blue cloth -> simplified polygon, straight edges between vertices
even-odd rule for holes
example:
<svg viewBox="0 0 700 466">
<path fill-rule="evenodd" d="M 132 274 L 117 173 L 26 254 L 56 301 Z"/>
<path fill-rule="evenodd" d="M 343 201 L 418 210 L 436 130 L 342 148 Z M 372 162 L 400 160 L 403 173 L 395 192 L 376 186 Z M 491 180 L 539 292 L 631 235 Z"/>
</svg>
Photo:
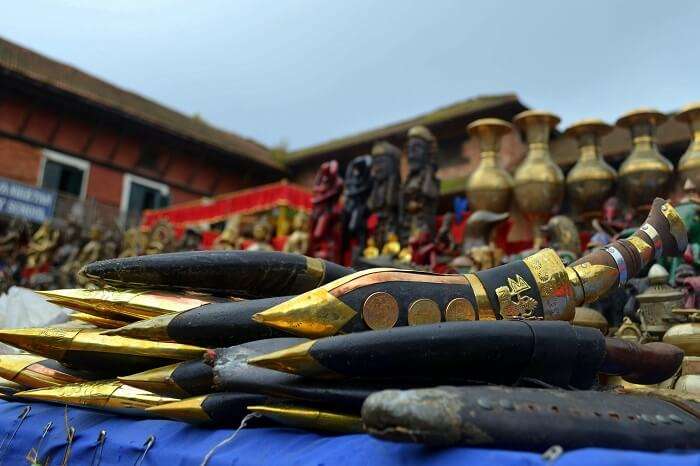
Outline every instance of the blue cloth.
<svg viewBox="0 0 700 466">
<path fill-rule="evenodd" d="M 200 465 L 205 456 L 214 446 L 233 433 L 233 429 L 205 429 L 174 421 L 131 418 L 90 410 L 39 403 L 27 403 L 0 401 L 0 465 L 27 465 L 26 455 L 31 449 L 39 447 L 39 457 L 41 464 L 50 455 L 52 465 L 60 464 L 66 449 L 65 415 L 67 411 L 68 424 L 76 429 L 71 451 L 69 465 L 90 465 L 95 453 L 99 432 L 104 429 L 107 433 L 99 465 L 134 465 L 143 456 L 141 465 L 164 465 L 169 466 Z M 352 466 L 427 465 L 458 466 L 489 464 L 501 466 L 515 465 L 524 466 L 548 464 L 538 454 L 473 448 L 431 448 L 418 445 L 383 442 L 365 435 L 325 436 L 294 429 L 276 428 L 243 428 L 234 440 L 216 451 L 208 463 L 212 466 L 231 465 L 239 466 L 258 465 L 348 465 Z M 666 453 L 660 454 L 598 449 L 582 449 L 564 453 L 556 462 L 557 466 L 582 465 L 611 466 L 645 465 L 654 466 L 683 466 L 700 465 L 700 453 Z M 150 435 L 156 439 L 144 457 L 144 444 Z M 41 444 L 39 438 L 50 420 L 54 423 Z M 18 418 L 26 406 L 32 407 L 22 423 Z"/>
</svg>

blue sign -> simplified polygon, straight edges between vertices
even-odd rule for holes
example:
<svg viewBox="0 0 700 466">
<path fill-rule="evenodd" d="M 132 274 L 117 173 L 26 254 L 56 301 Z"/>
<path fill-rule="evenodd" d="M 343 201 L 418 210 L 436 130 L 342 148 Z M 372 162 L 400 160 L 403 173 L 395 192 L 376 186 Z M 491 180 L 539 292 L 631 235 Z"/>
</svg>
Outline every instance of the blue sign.
<svg viewBox="0 0 700 466">
<path fill-rule="evenodd" d="M 42 222 L 52 218 L 56 199 L 56 193 L 54 192 L 2 178 L 0 178 L 0 214 L 4 214 L 15 217 L 20 217 L 35 222 Z"/>
</svg>

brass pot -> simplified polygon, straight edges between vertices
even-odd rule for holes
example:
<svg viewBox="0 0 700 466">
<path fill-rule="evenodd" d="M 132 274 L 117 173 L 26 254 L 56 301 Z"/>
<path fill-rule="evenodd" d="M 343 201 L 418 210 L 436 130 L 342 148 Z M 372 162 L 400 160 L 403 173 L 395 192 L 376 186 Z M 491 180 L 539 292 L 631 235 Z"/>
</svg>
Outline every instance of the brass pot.
<svg viewBox="0 0 700 466">
<path fill-rule="evenodd" d="M 691 133 L 691 141 L 686 151 L 679 161 L 678 167 L 678 171 L 684 179 L 690 179 L 696 186 L 700 186 L 700 101 L 686 106 L 681 109 L 681 112 L 677 114 L 675 118 L 680 121 L 687 123 L 689 125 Z"/>
<path fill-rule="evenodd" d="M 629 205 L 641 211 L 646 211 L 656 197 L 665 197 L 673 174 L 673 166 L 657 149 L 655 139 L 656 127 L 667 118 L 659 111 L 652 109 L 644 108 L 629 112 L 618 119 L 617 125 L 628 128 L 632 135 L 633 148 L 630 154 L 620 167 L 618 175 L 624 198 Z"/>
<path fill-rule="evenodd" d="M 692 322 L 673 326 L 666 332 L 663 338 L 664 342 L 677 346 L 685 352 L 685 356 L 700 356 L 700 322 Z"/>
<path fill-rule="evenodd" d="M 617 175 L 614 169 L 604 161 L 600 154 L 599 147 L 600 138 L 611 131 L 613 127 L 598 119 L 586 119 L 575 123 L 566 130 L 565 135 L 576 138 L 580 152 L 579 160 L 569 172 L 566 178 L 567 194 L 579 221 L 584 222 L 601 216 L 603 202 L 612 195 Z"/>
<path fill-rule="evenodd" d="M 558 165 L 552 160 L 549 148 L 549 141 L 550 131 L 557 125 L 560 120 L 556 115 L 545 111 L 537 110 L 527 110 L 516 115 L 513 122 L 525 132 L 528 148 L 526 157 L 522 164 L 516 170 L 514 178 L 514 193 L 517 204 L 524 215 L 533 225 L 534 239 L 536 248 L 542 244 L 542 235 L 540 227 L 554 211 L 558 210 L 563 200 L 564 194 L 564 176 Z"/>
<path fill-rule="evenodd" d="M 507 171 L 498 166 L 497 155 L 502 137 L 513 129 L 511 124 L 503 120 L 495 118 L 485 118 L 474 121 L 466 127 L 470 136 L 479 139 L 481 159 L 479 166 L 470 176 L 467 182 L 466 191 L 471 211 L 485 210 L 497 213 L 509 212 L 513 185 L 513 179 Z"/>
</svg>

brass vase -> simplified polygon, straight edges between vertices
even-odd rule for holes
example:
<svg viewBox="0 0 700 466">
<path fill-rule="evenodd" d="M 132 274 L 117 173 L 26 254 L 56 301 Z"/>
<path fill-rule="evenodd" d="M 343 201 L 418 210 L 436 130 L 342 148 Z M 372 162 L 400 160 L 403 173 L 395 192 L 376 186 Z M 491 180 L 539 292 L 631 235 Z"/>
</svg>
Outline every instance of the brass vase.
<svg viewBox="0 0 700 466">
<path fill-rule="evenodd" d="M 533 231 L 534 247 L 539 248 L 542 244 L 543 238 L 540 226 L 548 219 L 550 215 L 560 207 L 564 196 L 564 176 L 561 170 L 552 159 L 549 148 L 550 131 L 559 123 L 560 119 L 555 115 L 549 112 L 538 110 L 529 110 L 520 113 L 514 117 L 514 123 L 525 132 L 528 148 L 526 157 L 522 164 L 516 170 L 514 178 L 514 193 L 517 204 L 526 219 L 532 223 Z"/>
<path fill-rule="evenodd" d="M 620 167 L 618 174 L 623 196 L 628 205 L 636 209 L 640 212 L 647 211 L 655 197 L 666 197 L 669 184 L 673 174 L 673 165 L 664 156 L 660 154 L 656 146 L 656 127 L 667 118 L 661 113 L 653 109 L 644 108 L 629 112 L 618 119 L 617 125 L 628 128 L 631 134 L 633 146 L 631 153 Z"/>
<path fill-rule="evenodd" d="M 474 121 L 466 127 L 470 136 L 479 139 L 481 159 L 478 167 L 470 176 L 467 182 L 466 193 L 471 211 L 484 210 L 499 213 L 509 212 L 513 185 L 513 179 L 507 171 L 497 165 L 497 155 L 502 137 L 513 129 L 511 124 L 503 120 L 495 118 L 485 118 Z"/>
<path fill-rule="evenodd" d="M 575 123 L 566 130 L 565 134 L 577 140 L 580 153 L 579 159 L 569 172 L 566 178 L 567 194 L 579 222 L 584 223 L 601 216 L 603 202 L 613 194 L 616 177 L 616 171 L 604 161 L 600 154 L 599 147 L 600 138 L 611 131 L 613 127 L 598 119 L 586 119 Z"/>
<path fill-rule="evenodd" d="M 684 179 L 690 179 L 695 186 L 700 186 L 700 102 L 696 102 L 682 108 L 680 113 L 676 115 L 676 119 L 688 124 L 691 132 L 691 141 L 686 151 L 679 161 L 678 167 L 678 171 Z"/>
</svg>

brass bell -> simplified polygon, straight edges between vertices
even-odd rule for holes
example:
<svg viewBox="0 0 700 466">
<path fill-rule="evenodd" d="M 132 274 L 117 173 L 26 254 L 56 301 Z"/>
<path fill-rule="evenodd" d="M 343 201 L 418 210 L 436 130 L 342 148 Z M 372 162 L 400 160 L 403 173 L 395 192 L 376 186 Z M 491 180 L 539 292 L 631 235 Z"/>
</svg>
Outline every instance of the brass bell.
<svg viewBox="0 0 700 466">
<path fill-rule="evenodd" d="M 539 248 L 543 241 L 540 225 L 546 221 L 550 215 L 560 207 L 564 196 L 564 176 L 560 168 L 552 159 L 549 148 L 550 131 L 559 123 L 560 119 L 554 114 L 539 110 L 527 110 L 516 115 L 513 122 L 525 132 L 528 148 L 526 157 L 522 164 L 516 170 L 514 178 L 514 193 L 517 204 L 524 215 L 533 225 L 535 248 Z"/>
<path fill-rule="evenodd" d="M 671 179 L 673 175 L 673 165 L 664 156 L 660 154 L 656 146 L 656 127 L 667 118 L 659 111 L 652 109 L 644 108 L 629 112 L 618 119 L 617 125 L 628 128 L 632 135 L 633 148 L 630 154 L 620 167 L 618 174 L 623 194 L 627 203 L 638 210 L 647 210 L 655 197 L 665 197 Z"/>
<path fill-rule="evenodd" d="M 648 275 L 650 285 L 648 289 L 636 296 L 639 306 L 638 310 L 641 326 L 645 341 L 659 341 L 673 324 L 679 322 L 671 311 L 682 306 L 684 295 L 683 291 L 672 287 L 668 284 L 669 274 L 664 267 L 655 263 L 651 268 Z"/>
<path fill-rule="evenodd" d="M 686 106 L 682 108 L 680 113 L 677 114 L 675 118 L 680 121 L 687 123 L 691 132 L 691 141 L 686 151 L 679 161 L 678 167 L 678 171 L 684 179 L 690 179 L 695 186 L 700 186 L 700 101 Z"/>
<path fill-rule="evenodd" d="M 613 127 L 598 119 L 586 119 L 575 123 L 565 131 L 566 135 L 577 139 L 580 155 L 579 159 L 569 172 L 566 178 L 567 195 L 580 222 L 587 222 L 601 216 L 603 203 L 613 194 L 614 187 L 617 176 L 615 170 L 603 160 L 599 150 L 600 138 L 611 131 Z"/>
<path fill-rule="evenodd" d="M 479 139 L 481 159 L 479 166 L 470 176 L 467 182 L 466 193 L 472 211 L 484 210 L 496 213 L 509 212 L 513 185 L 513 179 L 507 171 L 498 166 L 497 159 L 501 138 L 514 128 L 511 124 L 503 120 L 495 118 L 485 118 L 474 121 L 466 127 L 470 136 Z"/>
</svg>

